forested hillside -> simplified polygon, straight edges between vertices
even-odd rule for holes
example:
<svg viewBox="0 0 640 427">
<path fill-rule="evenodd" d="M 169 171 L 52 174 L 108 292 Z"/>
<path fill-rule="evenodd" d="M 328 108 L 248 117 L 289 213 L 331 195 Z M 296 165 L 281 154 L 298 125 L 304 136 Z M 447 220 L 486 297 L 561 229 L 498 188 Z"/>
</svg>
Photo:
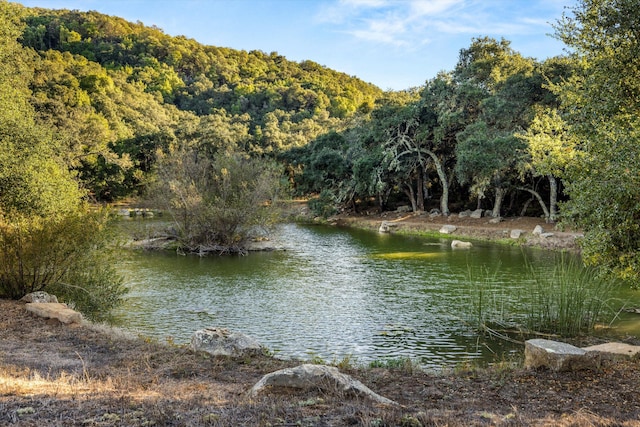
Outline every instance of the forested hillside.
<svg viewBox="0 0 640 427">
<path fill-rule="evenodd" d="M 251 216 L 241 203 L 261 204 L 282 192 L 276 181 L 285 177 L 293 193 L 312 197 L 310 204 L 318 215 L 329 215 L 340 210 L 385 210 L 408 204 L 415 213 L 436 210 L 442 215 L 479 207 L 494 217 L 535 214 L 551 222 L 572 222 L 585 230 L 584 259 L 634 283 L 640 276 L 640 189 L 638 129 L 640 82 L 638 60 L 640 11 L 635 0 L 582 0 L 557 20 L 555 36 L 574 51 L 569 55 L 539 61 L 516 52 L 508 40 L 477 37 L 461 50 L 455 68 L 430 78 L 421 87 L 399 92 L 383 92 L 377 87 L 309 61 L 293 62 L 275 53 L 249 52 L 203 45 L 192 39 L 168 36 L 160 29 L 93 12 L 36 10 L 3 1 L 3 50 L 11 59 L 0 64 L 4 100 L 19 99 L 12 108 L 0 113 L 6 132 L 2 158 L 12 160 L 16 141 L 34 140 L 33 149 L 21 155 L 37 162 L 54 161 L 63 187 L 74 177 L 81 185 L 83 198 L 99 202 L 149 195 L 154 187 L 181 217 L 188 246 L 239 243 L 240 219 Z M 36 200 L 28 186 L 17 192 L 10 180 L 41 183 L 42 177 L 34 173 L 32 182 L 18 176 L 15 162 L 5 160 L 2 200 L 15 206 L 28 206 Z M 12 127 L 21 108 L 28 122 Z M 21 129 L 38 134 L 10 136 Z"/>
<path fill-rule="evenodd" d="M 355 114 L 370 111 L 381 92 L 377 87 L 310 61 L 292 62 L 274 52 L 244 51 L 203 45 L 192 39 L 168 36 L 160 29 L 93 12 L 38 9 L 23 9 L 25 26 L 20 39 L 24 47 L 37 53 L 31 56 L 35 74 L 31 82 L 32 102 L 40 119 L 53 125 L 63 134 L 68 147 L 66 155 L 70 166 L 80 171 L 80 176 L 97 201 L 106 201 L 141 192 L 154 163 L 156 150 L 165 150 L 176 141 L 196 146 L 206 145 L 208 151 L 239 150 L 254 156 L 269 155 L 294 147 L 305 145 L 317 136 L 330 130 L 344 128 L 347 120 Z"/>
</svg>

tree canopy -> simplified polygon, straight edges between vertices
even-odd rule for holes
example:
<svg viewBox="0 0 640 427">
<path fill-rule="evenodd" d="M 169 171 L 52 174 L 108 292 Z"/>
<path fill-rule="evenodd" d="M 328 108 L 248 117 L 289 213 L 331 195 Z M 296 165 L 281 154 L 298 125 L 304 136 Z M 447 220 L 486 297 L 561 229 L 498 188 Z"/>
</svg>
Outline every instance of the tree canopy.
<svg viewBox="0 0 640 427">
<path fill-rule="evenodd" d="M 581 0 L 556 23 L 556 36 L 572 49 L 571 54 L 541 61 L 520 55 L 508 40 L 477 37 L 461 50 L 455 68 L 428 80 L 421 87 L 388 93 L 357 78 L 328 69 L 312 61 L 291 62 L 277 52 L 247 51 L 203 45 L 192 39 L 168 36 L 161 29 L 98 13 L 30 8 L 2 1 L 0 68 L 0 201 L 5 216 L 10 212 L 50 214 L 69 212 L 82 199 L 103 202 L 145 195 L 154 182 L 176 183 L 193 171 L 208 179 L 185 182 L 184 190 L 194 183 L 190 196 L 231 204 L 213 190 L 219 185 L 252 186 L 259 198 L 268 193 L 249 172 L 255 170 L 271 178 L 276 169 L 283 171 L 295 193 L 318 198 L 312 203 L 323 216 L 341 210 L 387 210 L 408 204 L 415 212 L 449 213 L 478 207 L 495 217 L 511 215 L 539 215 L 549 221 L 571 221 L 586 230 L 584 258 L 616 275 L 636 281 L 639 269 L 640 215 L 638 161 L 638 102 L 640 98 L 638 9 L 634 0 Z M 230 175 L 225 182 L 223 170 L 247 175 L 245 180 Z"/>
</svg>

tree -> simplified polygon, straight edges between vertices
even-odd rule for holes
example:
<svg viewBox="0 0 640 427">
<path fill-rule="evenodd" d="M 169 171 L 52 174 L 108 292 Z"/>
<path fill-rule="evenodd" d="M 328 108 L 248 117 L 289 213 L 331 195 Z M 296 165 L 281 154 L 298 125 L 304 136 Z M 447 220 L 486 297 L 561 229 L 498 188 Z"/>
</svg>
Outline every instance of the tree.
<svg viewBox="0 0 640 427">
<path fill-rule="evenodd" d="M 249 158 L 239 153 L 222 153 L 213 160 L 204 153 L 190 147 L 180 147 L 167 154 L 159 153 L 160 160 L 158 183 L 156 190 L 157 202 L 167 210 L 173 219 L 181 249 L 186 251 L 203 255 L 213 252 L 222 253 L 244 253 L 246 245 L 250 239 L 259 235 L 275 221 L 275 213 L 270 207 L 277 199 L 280 186 L 280 175 L 277 168 L 266 160 Z"/>
<path fill-rule="evenodd" d="M 580 154 L 567 170 L 566 178 L 569 201 L 562 206 L 564 214 L 585 231 L 583 258 L 588 263 L 601 266 L 605 271 L 627 280 L 637 286 L 640 280 L 640 175 L 637 168 L 640 163 L 640 50 L 640 9 L 636 0 L 582 0 L 556 24 L 556 36 L 573 49 L 577 66 L 576 75 L 554 87 L 561 100 L 561 110 L 569 126 L 569 132 L 578 143 Z"/>
<path fill-rule="evenodd" d="M 520 133 L 516 135 L 526 142 L 529 161 L 524 163 L 525 172 L 530 172 L 535 176 L 545 176 L 549 180 L 550 190 L 548 211 L 538 192 L 532 192 L 539 200 L 544 211 L 547 219 L 553 222 L 557 220 L 558 183 L 556 178 L 563 175 L 568 165 L 576 159 L 576 144 L 567 130 L 566 124 L 555 109 L 543 109 L 537 113 L 526 132 Z"/>
<path fill-rule="evenodd" d="M 522 143 L 513 134 L 520 130 L 526 121 L 530 101 L 527 93 L 521 90 L 527 83 L 533 69 L 533 62 L 512 50 L 509 42 L 503 39 L 499 42 L 489 38 L 474 39 L 469 49 L 462 50 L 454 75 L 458 84 L 456 96 L 457 100 L 458 117 L 466 126 L 463 131 L 457 134 L 456 159 L 456 174 L 461 182 L 471 182 L 480 199 L 489 186 L 493 187 L 495 197 L 492 216 L 501 216 L 501 203 L 516 177 L 515 169 L 521 155 Z"/>
<path fill-rule="evenodd" d="M 60 144 L 53 129 L 36 122 L 33 108 L 28 104 L 29 95 L 28 84 L 31 76 L 26 65 L 32 59 L 29 52 L 22 49 L 16 41 L 20 28 L 20 8 L 5 2 L 0 2 L 0 77 L 0 297 L 19 298 L 29 292 L 47 289 L 56 291 L 62 300 L 76 304 L 77 308 L 94 319 L 104 318 L 119 301 L 125 290 L 110 262 L 104 258 L 109 240 L 106 227 L 107 217 L 105 212 L 91 213 L 82 201 L 84 194 L 67 168 L 59 150 Z"/>
</svg>

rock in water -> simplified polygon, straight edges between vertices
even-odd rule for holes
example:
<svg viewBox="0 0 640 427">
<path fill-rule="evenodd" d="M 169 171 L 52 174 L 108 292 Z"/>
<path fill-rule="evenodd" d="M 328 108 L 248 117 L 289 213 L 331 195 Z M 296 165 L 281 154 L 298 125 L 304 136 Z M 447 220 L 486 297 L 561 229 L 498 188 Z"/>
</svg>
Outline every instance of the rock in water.
<svg viewBox="0 0 640 427">
<path fill-rule="evenodd" d="M 468 249 L 472 247 L 473 246 L 471 242 L 467 242 L 458 240 L 453 240 L 451 243 L 451 247 L 455 249 Z"/>
<path fill-rule="evenodd" d="M 251 397 L 256 395 L 268 387 L 281 387 L 305 389 L 316 389 L 324 392 L 341 393 L 345 393 L 368 398 L 378 403 L 388 405 L 397 406 L 398 404 L 391 400 L 377 394 L 360 382 L 347 375 L 340 372 L 337 368 L 323 365 L 305 364 L 292 368 L 287 368 L 266 375 L 251 389 L 250 393 Z"/>
<path fill-rule="evenodd" d="M 262 345 L 255 339 L 242 333 L 232 332 L 224 328 L 217 328 L 207 328 L 197 331 L 192 335 L 191 342 L 191 346 L 194 351 L 203 351 L 216 356 L 240 357 L 253 356 L 262 354 L 264 349 Z"/>
</svg>

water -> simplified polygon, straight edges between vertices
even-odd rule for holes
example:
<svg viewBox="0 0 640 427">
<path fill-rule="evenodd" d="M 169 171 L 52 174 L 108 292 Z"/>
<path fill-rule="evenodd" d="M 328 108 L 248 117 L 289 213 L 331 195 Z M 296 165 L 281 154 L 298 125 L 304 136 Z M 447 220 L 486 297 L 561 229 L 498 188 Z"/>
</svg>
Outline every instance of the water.
<svg viewBox="0 0 640 427">
<path fill-rule="evenodd" d="M 283 225 L 277 231 L 277 238 L 287 246 L 287 251 L 254 253 L 244 257 L 232 256 L 203 258 L 164 253 L 126 252 L 119 267 L 130 289 L 125 305 L 115 313 L 122 325 L 143 335 L 182 344 L 188 343 L 193 332 L 204 327 L 217 326 L 252 335 L 279 357 L 308 359 L 318 357 L 331 362 L 350 357 L 359 363 L 408 357 L 429 368 L 441 368 L 468 361 L 486 361 L 504 358 L 522 348 L 502 341 L 487 341 L 478 335 L 466 320 L 475 286 L 468 279 L 470 269 L 486 276 L 495 274 L 494 282 L 502 284 L 497 298 L 506 301 L 523 300 L 528 285 L 524 257 L 535 265 L 552 267 L 554 254 L 542 251 L 479 243 L 470 250 L 452 250 L 449 240 L 431 240 L 334 227 Z"/>
</svg>

